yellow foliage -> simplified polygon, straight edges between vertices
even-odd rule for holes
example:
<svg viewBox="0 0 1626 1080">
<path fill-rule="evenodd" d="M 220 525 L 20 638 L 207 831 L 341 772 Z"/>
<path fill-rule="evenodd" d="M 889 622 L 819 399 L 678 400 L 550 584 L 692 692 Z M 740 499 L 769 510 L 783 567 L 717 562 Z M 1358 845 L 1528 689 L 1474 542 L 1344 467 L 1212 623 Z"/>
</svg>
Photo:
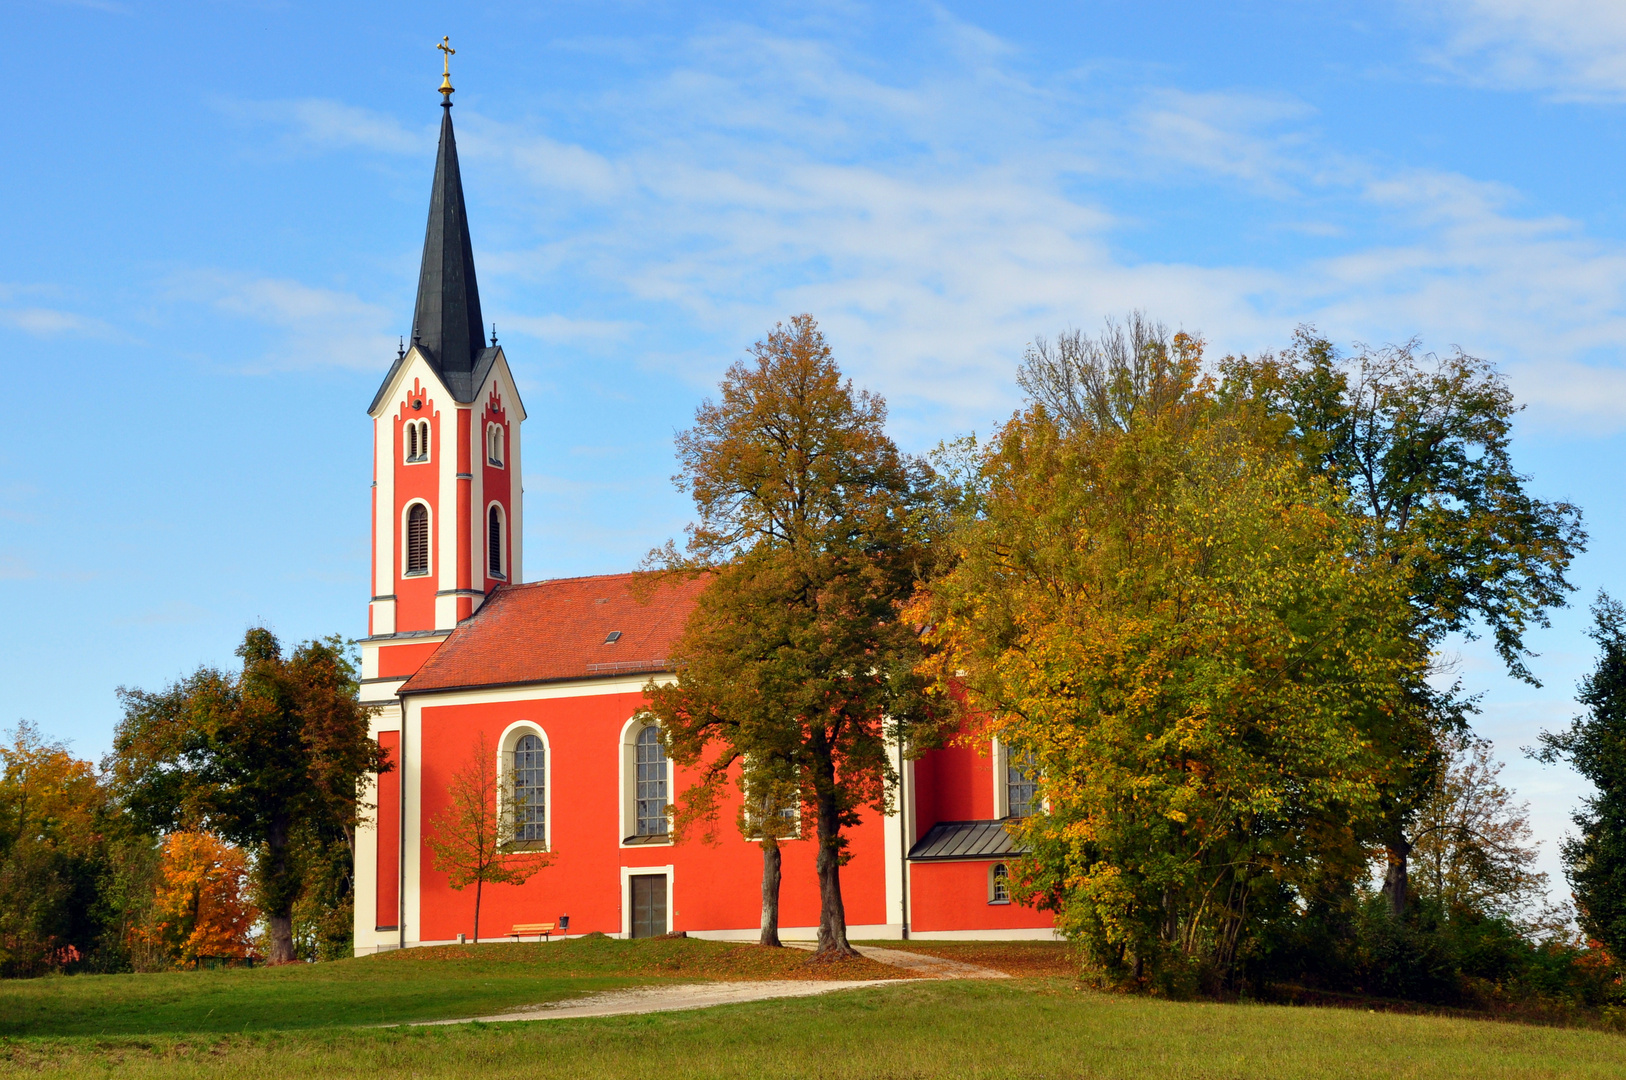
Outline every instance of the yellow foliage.
<svg viewBox="0 0 1626 1080">
<path fill-rule="evenodd" d="M 1311 896 L 1320 880 L 1354 873 L 1364 855 L 1360 825 L 1372 817 L 1414 714 L 1407 691 L 1421 678 L 1424 657 L 1408 636 L 1403 586 L 1389 564 L 1362 558 L 1360 523 L 1345 512 L 1339 495 L 1246 414 L 1220 409 L 1208 384 L 1197 380 L 1187 395 L 1125 426 L 1079 424 L 1064 429 L 1038 407 L 1009 421 L 984 459 L 980 503 L 958 528 L 959 562 L 918 596 L 910 615 L 941 648 L 931 667 L 942 691 L 961 686 L 968 709 L 1009 746 L 1036 756 L 1045 811 L 1023 821 L 1020 830 L 1035 852 L 1024 869 L 1032 896 L 1058 911 L 1059 922 L 1110 968 L 1172 951 L 1230 964 L 1253 908 L 1264 897 Z"/>
<path fill-rule="evenodd" d="M 248 957 L 255 951 L 250 934 L 260 914 L 247 899 L 248 867 L 244 851 L 207 832 L 172 832 L 165 840 L 155 901 L 156 923 L 136 933 L 141 941 L 164 948 L 178 966 L 190 965 L 199 957 Z"/>
</svg>

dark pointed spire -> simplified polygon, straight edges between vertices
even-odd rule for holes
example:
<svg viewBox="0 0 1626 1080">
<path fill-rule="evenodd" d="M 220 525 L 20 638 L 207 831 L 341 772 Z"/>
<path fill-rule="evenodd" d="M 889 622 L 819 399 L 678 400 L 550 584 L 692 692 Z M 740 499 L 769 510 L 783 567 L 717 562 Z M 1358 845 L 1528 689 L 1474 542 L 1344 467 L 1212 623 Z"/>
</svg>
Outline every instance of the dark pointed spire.
<svg viewBox="0 0 1626 1080">
<path fill-rule="evenodd" d="M 444 94 L 443 115 L 414 319 L 414 340 L 445 376 L 470 373 L 485 346 L 475 270 L 450 109 L 450 93 Z"/>
</svg>

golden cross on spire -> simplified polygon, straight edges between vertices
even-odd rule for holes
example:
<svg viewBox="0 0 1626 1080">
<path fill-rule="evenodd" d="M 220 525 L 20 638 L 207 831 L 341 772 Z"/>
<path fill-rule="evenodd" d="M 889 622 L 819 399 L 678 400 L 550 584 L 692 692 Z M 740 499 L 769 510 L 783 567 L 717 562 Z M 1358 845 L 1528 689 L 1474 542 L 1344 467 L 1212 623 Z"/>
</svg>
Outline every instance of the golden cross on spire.
<svg viewBox="0 0 1626 1080">
<path fill-rule="evenodd" d="M 443 81 L 439 89 L 447 101 L 454 90 L 450 82 L 449 73 L 449 56 L 455 54 L 456 50 L 449 46 L 449 36 L 444 36 L 441 42 L 435 47 L 443 52 Z"/>
</svg>

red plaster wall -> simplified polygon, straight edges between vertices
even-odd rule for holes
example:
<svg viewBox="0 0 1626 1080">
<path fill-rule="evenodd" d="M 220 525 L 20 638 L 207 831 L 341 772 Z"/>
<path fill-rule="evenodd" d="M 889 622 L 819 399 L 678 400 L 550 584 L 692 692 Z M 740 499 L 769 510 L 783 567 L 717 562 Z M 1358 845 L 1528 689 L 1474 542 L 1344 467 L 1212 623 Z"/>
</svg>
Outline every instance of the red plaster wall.
<svg viewBox="0 0 1626 1080">
<path fill-rule="evenodd" d="M 406 678 L 415 673 L 439 646 L 438 641 L 424 644 L 381 645 L 378 650 L 378 678 Z"/>
<path fill-rule="evenodd" d="M 974 745 L 951 744 L 939 750 L 929 751 L 915 762 L 914 777 L 916 841 L 940 821 L 990 820 L 994 817 L 992 762 L 989 742 L 984 741 Z"/>
<path fill-rule="evenodd" d="M 722 807 L 716 847 L 692 839 L 669 846 L 620 847 L 621 729 L 642 703 L 641 694 L 622 694 L 422 708 L 423 818 L 425 836 L 433 818 L 445 810 L 451 774 L 464 766 L 482 731 L 493 749 L 507 725 L 519 720 L 535 722 L 547 734 L 551 756 L 553 863 L 522 886 L 486 886 L 481 917 L 482 935 L 496 936 L 518 922 L 555 921 L 560 914 L 571 915 L 571 933 L 622 930 L 621 867 L 675 867 L 669 906 L 671 930 L 755 929 L 760 923 L 761 856 L 758 845 L 741 839 L 733 827 L 734 808 Z M 885 923 L 883 824 L 877 815 L 867 815 L 862 824 L 848 831 L 853 859 L 842 869 L 844 902 L 850 925 Z M 453 891 L 433 865 L 427 843 L 421 848 L 422 926 L 407 931 L 422 940 L 446 940 L 473 930 L 473 890 Z M 819 908 L 812 841 L 785 844 L 781 900 L 781 926 L 816 926 Z M 678 772 L 672 790 L 681 791 L 686 777 Z"/>
<path fill-rule="evenodd" d="M 400 803 L 399 757 L 399 731 L 381 731 L 378 740 L 390 763 L 396 767 L 379 776 L 377 802 L 378 845 L 376 857 L 377 887 L 375 927 L 395 927 L 399 914 Z"/>
<path fill-rule="evenodd" d="M 1014 903 L 997 905 L 988 903 L 988 876 L 994 861 L 915 863 L 911 865 L 911 932 L 922 933 L 949 930 L 982 929 L 991 930 L 1053 927 L 1053 914 Z"/>
<path fill-rule="evenodd" d="M 393 455 L 395 474 L 395 503 L 392 528 L 396 529 L 394 578 L 396 582 L 396 631 L 433 629 L 435 624 L 434 598 L 441 567 L 438 540 L 442 512 L 446 512 L 439 499 L 438 478 L 441 464 L 438 456 L 445 451 L 441 436 L 441 417 L 427 391 L 416 381 L 400 403 L 393 422 L 394 444 L 388 451 Z M 404 578 L 404 515 L 408 502 L 422 498 L 431 508 L 430 533 L 430 575 L 421 577 Z M 405 463 L 405 422 L 429 418 L 431 427 L 431 453 L 429 462 Z M 411 408 L 414 401 L 423 401 L 423 408 L 416 410 Z"/>
</svg>

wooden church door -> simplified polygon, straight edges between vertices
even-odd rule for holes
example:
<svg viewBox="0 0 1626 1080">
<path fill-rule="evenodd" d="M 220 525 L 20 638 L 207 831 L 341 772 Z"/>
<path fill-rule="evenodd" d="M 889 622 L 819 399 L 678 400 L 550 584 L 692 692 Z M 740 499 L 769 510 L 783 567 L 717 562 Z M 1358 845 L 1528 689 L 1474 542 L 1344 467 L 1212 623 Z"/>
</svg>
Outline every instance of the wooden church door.
<svg viewBox="0 0 1626 1080">
<path fill-rule="evenodd" d="M 631 937 L 636 938 L 648 938 L 667 933 L 667 912 L 666 877 L 662 875 L 640 875 L 630 877 L 632 904 Z"/>
</svg>

